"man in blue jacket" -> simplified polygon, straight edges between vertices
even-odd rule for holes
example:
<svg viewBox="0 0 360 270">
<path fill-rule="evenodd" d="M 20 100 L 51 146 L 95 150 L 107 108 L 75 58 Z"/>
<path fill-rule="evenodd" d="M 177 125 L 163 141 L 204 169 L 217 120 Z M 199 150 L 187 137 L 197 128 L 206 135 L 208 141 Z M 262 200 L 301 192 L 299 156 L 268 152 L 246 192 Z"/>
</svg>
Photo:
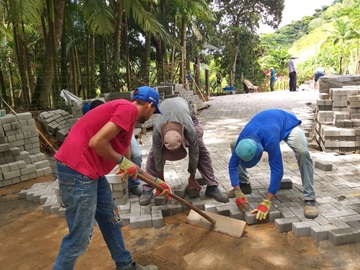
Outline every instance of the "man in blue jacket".
<svg viewBox="0 0 360 270">
<path fill-rule="evenodd" d="M 248 183 L 248 178 L 246 168 L 250 168 L 256 165 L 261 158 L 263 151 L 268 152 L 269 162 L 271 172 L 269 188 L 264 200 L 258 207 L 251 212 L 252 214 L 257 213 L 256 218 L 260 220 L 265 219 L 269 211 L 271 205 L 271 201 L 279 189 L 283 175 L 283 167 L 280 143 L 283 139 L 294 152 L 299 166 L 302 182 L 305 206 L 304 211 L 305 217 L 312 219 L 318 217 L 318 211 L 315 205 L 315 195 L 313 183 L 313 164 L 308 151 L 307 142 L 304 132 L 300 126 L 301 122 L 295 115 L 282 110 L 274 109 L 269 109 L 261 112 L 255 115 L 244 128 L 240 134 L 236 142 L 236 146 L 229 161 L 229 171 L 231 183 L 234 189 L 237 205 L 242 212 L 245 212 L 248 204 L 246 197 L 240 188 L 240 183 L 244 184 Z"/>
</svg>

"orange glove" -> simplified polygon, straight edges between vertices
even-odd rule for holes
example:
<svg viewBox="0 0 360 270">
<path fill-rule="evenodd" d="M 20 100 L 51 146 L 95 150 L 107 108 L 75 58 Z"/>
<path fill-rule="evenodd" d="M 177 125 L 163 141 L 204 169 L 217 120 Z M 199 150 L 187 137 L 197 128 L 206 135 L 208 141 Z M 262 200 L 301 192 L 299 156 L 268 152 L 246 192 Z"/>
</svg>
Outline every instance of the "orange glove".
<svg viewBox="0 0 360 270">
<path fill-rule="evenodd" d="M 159 185 L 165 189 L 162 191 L 158 189 L 156 189 L 156 196 L 162 196 L 166 197 L 166 200 L 170 201 L 171 199 L 172 198 L 168 195 L 172 192 L 170 187 L 165 182 L 158 178 L 156 178 L 155 181 L 155 183 Z"/>
<path fill-rule="evenodd" d="M 245 196 L 241 191 L 242 190 L 236 190 L 234 191 L 236 199 L 235 200 L 236 204 L 241 212 L 245 213 L 246 209 L 248 205 L 248 202 Z"/>
<path fill-rule="evenodd" d="M 122 155 L 122 159 L 116 164 L 119 166 L 119 170 L 115 173 L 118 174 L 122 174 L 122 181 L 124 182 L 126 180 L 127 176 L 133 176 L 131 177 L 135 180 L 137 178 L 138 170 L 136 165 L 123 156 Z"/>
</svg>

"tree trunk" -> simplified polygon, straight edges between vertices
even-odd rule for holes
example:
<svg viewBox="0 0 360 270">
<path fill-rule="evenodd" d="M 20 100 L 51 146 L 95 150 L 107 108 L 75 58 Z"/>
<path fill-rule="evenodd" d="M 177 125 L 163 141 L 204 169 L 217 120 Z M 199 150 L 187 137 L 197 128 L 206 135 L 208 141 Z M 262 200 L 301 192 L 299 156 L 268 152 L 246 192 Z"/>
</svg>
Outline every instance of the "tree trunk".
<svg viewBox="0 0 360 270">
<path fill-rule="evenodd" d="M 54 102 L 57 103 L 60 99 L 56 76 L 55 72 L 57 72 L 56 67 L 56 61 L 57 57 L 56 53 L 62 33 L 65 3 L 65 0 L 46 0 L 46 10 L 45 15 L 42 20 L 42 25 L 44 44 L 44 51 L 45 51 L 43 59 L 46 59 L 42 63 L 37 80 L 37 84 L 35 88 L 31 104 L 33 109 L 49 108 L 50 102 L 49 96 L 51 92 L 52 94 Z"/>
<path fill-rule="evenodd" d="M 128 34 L 127 32 L 128 26 L 128 22 L 126 17 L 124 18 L 125 24 L 124 30 L 125 44 L 125 49 L 126 67 L 126 72 L 127 90 L 130 91 L 131 91 L 131 70 L 130 61 L 129 44 Z"/>
<path fill-rule="evenodd" d="M 120 68 L 120 62 L 121 42 L 122 24 L 123 16 L 123 12 L 122 1 L 115 1 L 114 5 L 115 7 L 115 25 L 114 40 L 114 44 L 112 62 L 111 73 L 112 77 L 111 82 L 111 88 L 115 91 L 119 91 L 121 86 L 120 83 L 120 78 L 119 74 Z"/>
<path fill-rule="evenodd" d="M 96 40 L 94 34 L 91 34 L 89 40 L 89 66 L 90 70 L 89 77 L 89 92 L 91 95 L 92 96 L 96 96 L 95 81 L 96 64 L 95 49 Z"/>
<path fill-rule="evenodd" d="M 101 93 L 105 93 L 109 92 L 108 75 L 107 68 L 107 60 L 106 43 L 103 36 L 98 36 L 97 41 L 98 46 L 96 46 L 98 58 L 99 71 L 101 75 L 100 78 L 100 83 Z"/>
<path fill-rule="evenodd" d="M 13 77 L 12 72 L 11 64 L 12 63 L 8 62 L 9 76 L 9 81 L 10 91 L 10 95 L 11 105 L 14 106 L 14 89 L 13 85 L 14 85 L 13 81 Z"/>
<path fill-rule="evenodd" d="M 198 90 L 196 91 L 201 91 L 202 87 L 201 86 L 200 74 L 201 76 L 200 65 L 200 61 L 198 56 L 196 56 L 195 61 L 194 71 L 195 73 L 194 75 L 195 85 L 196 83 L 195 88 Z"/>
<path fill-rule="evenodd" d="M 185 79 L 185 74 L 186 66 L 185 68 L 186 62 L 186 33 L 187 25 L 185 16 L 182 17 L 181 34 L 181 46 L 182 50 L 180 53 L 181 57 L 180 66 L 179 83 L 185 84 L 186 80 Z"/>
<path fill-rule="evenodd" d="M 71 52 L 69 56 L 70 64 L 71 76 L 72 80 L 72 84 L 70 90 L 74 95 L 79 96 L 78 89 L 77 76 L 78 78 L 76 66 L 75 47 L 72 47 L 71 50 Z"/>
<path fill-rule="evenodd" d="M 141 83 L 144 85 L 149 85 L 149 78 L 150 60 L 151 41 L 151 34 L 147 33 L 145 36 L 145 45 L 143 57 L 141 63 L 141 68 L 140 75 Z"/>
<path fill-rule="evenodd" d="M 1 97 L 7 102 L 6 90 L 4 74 L 3 73 L 3 64 L 1 60 L 0 65 L 0 89 Z M 2 98 L 0 102 L 1 104 L 1 108 L 5 107 L 4 106 Z"/>
<path fill-rule="evenodd" d="M 234 57 L 233 56 L 232 68 L 230 72 L 230 86 L 234 86 L 235 85 L 235 81 L 236 67 L 237 59 L 238 55 L 238 51 L 236 50 Z"/>
<path fill-rule="evenodd" d="M 25 107 L 26 103 L 26 99 L 25 95 L 26 96 L 28 92 L 27 82 L 26 67 L 24 53 L 24 47 L 23 40 L 21 37 L 19 30 L 18 25 L 14 25 L 13 28 L 14 38 L 16 53 L 17 63 L 20 75 L 21 85 L 21 93 L 23 94 L 24 98 L 25 99 L 20 99 L 20 100 L 21 104 Z M 14 96 L 13 98 L 13 102 L 12 106 L 14 106 L 18 103 Z M 24 100 L 25 102 L 21 102 Z"/>
<path fill-rule="evenodd" d="M 60 70 L 60 75 L 61 73 L 60 79 L 60 83 L 61 89 L 68 89 L 68 77 L 67 58 L 66 51 L 67 43 L 66 36 L 65 17 L 64 19 L 62 31 L 61 39 L 60 56 L 61 54 Z"/>
<path fill-rule="evenodd" d="M 163 83 L 165 81 L 164 78 L 164 66 L 162 54 L 162 49 L 163 43 L 161 39 L 157 37 L 156 42 L 156 47 L 155 45 L 156 51 L 156 61 L 157 79 L 157 84 Z"/>
</svg>

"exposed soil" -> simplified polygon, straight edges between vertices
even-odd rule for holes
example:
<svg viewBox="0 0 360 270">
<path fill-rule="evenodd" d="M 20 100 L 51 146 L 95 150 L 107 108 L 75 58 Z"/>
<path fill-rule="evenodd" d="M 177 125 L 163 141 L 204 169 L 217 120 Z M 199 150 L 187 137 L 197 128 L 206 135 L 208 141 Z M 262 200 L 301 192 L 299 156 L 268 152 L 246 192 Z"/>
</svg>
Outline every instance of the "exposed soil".
<svg viewBox="0 0 360 270">
<path fill-rule="evenodd" d="M 160 228 L 138 229 L 132 229 L 128 226 L 122 228 L 126 246 L 131 252 L 134 259 L 141 264 L 156 264 L 161 270 L 174 269 L 214 269 L 357 269 L 358 265 L 357 257 L 360 244 L 335 247 L 328 241 L 323 241 L 320 245 L 316 245 L 310 237 L 297 237 L 292 233 L 279 233 L 273 224 L 265 224 L 246 226 L 243 237 L 237 238 L 211 231 L 185 223 L 188 212 L 165 218 L 165 226 Z M 43 212 L 41 205 L 19 198 L 18 192 L 31 186 L 36 182 L 49 181 L 49 178 L 41 178 L 0 189 L 0 261 L 1 269 L 51 269 L 63 236 L 67 233 L 66 219 Z M 76 265 L 76 269 L 115 269 L 114 264 L 99 230 L 95 227 L 95 233 L 89 248 L 79 259 Z"/>
</svg>

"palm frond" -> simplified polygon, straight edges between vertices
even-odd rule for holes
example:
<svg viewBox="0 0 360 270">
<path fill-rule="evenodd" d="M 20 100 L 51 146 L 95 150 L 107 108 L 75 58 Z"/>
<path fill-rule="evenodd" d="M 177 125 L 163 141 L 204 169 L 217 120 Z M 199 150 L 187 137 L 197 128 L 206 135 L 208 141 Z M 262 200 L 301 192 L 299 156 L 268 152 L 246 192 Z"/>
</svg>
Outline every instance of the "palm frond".
<svg viewBox="0 0 360 270">
<path fill-rule="evenodd" d="M 114 32 L 114 17 L 111 8 L 107 2 L 102 0 L 84 0 L 83 2 L 82 9 L 88 26 L 92 31 L 101 35 L 105 35 L 110 34 Z"/>
<path fill-rule="evenodd" d="M 8 2 L 8 8 L 7 12 L 8 20 L 9 21 L 15 24 L 21 23 L 22 22 L 35 23 L 35 24 L 40 22 L 42 14 L 42 12 L 44 8 L 45 1 L 37 0 L 30 1 L 16 0 L 12 0 Z"/>
<path fill-rule="evenodd" d="M 181 48 L 180 44 L 165 30 L 164 26 L 157 21 L 152 14 L 148 12 L 138 0 L 129 0 L 124 2 L 124 6 L 125 12 L 127 16 L 132 16 L 136 23 L 140 25 L 144 31 L 152 34 L 155 36 L 159 36 L 165 43 L 174 45 L 179 48 Z"/>
</svg>

